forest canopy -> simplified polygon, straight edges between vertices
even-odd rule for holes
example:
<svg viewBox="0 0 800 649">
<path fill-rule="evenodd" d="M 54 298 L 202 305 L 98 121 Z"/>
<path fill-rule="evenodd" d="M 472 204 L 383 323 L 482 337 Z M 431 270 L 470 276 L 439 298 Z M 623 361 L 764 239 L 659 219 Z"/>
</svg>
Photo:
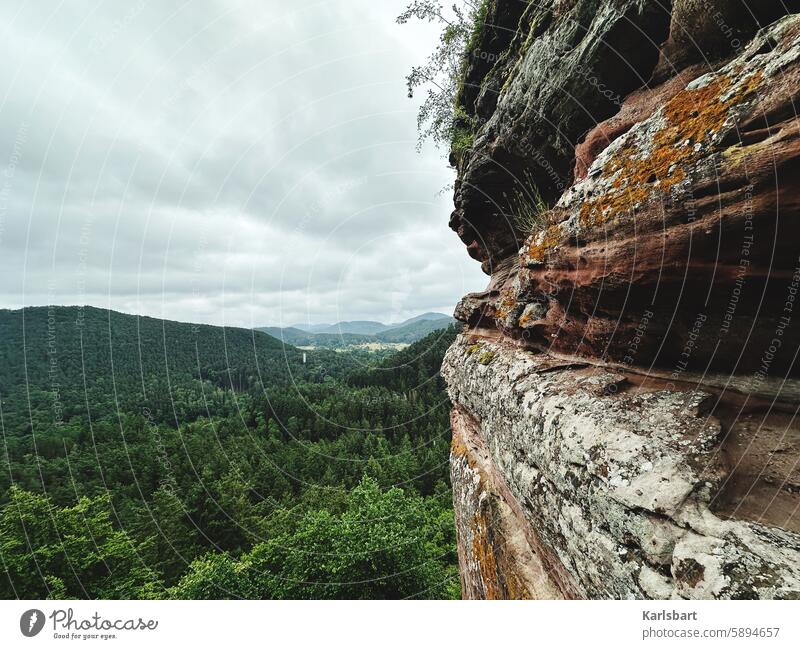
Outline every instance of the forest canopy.
<svg viewBox="0 0 800 649">
<path fill-rule="evenodd" d="M 400 352 L 382 359 L 366 353 L 319 350 L 305 353 L 260 332 L 177 323 L 88 308 L 39 308 L 0 312 L 0 396 L 3 442 L 0 482 L 0 598 L 457 598 L 459 590 L 447 460 L 449 451 L 448 401 L 439 372 L 442 356 L 454 338 L 456 328 L 436 331 Z"/>
</svg>

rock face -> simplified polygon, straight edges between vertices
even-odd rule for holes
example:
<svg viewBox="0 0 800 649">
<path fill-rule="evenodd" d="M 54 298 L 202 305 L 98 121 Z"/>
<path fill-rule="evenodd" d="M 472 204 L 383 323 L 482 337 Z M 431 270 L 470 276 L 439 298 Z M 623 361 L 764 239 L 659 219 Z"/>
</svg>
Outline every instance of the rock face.
<svg viewBox="0 0 800 649">
<path fill-rule="evenodd" d="M 485 291 L 467 295 L 455 309 L 466 330 L 447 355 L 443 369 L 453 405 L 452 473 L 464 597 L 476 598 L 800 598 L 800 427 L 794 417 L 800 403 L 800 307 L 795 304 L 800 286 L 800 124 L 795 112 L 800 84 L 800 15 L 792 2 L 577 0 L 529 3 L 492 0 L 468 63 L 459 100 L 460 129 L 470 129 L 470 147 L 450 154 L 458 172 L 451 225 L 491 278 Z"/>
<path fill-rule="evenodd" d="M 452 468 L 465 595 L 472 597 L 577 597 L 606 598 L 717 597 L 746 598 L 800 597 L 800 519 L 795 515 L 800 501 L 791 489 L 771 488 L 770 498 L 759 503 L 759 494 L 730 495 L 739 488 L 732 475 L 723 421 L 707 412 L 717 396 L 697 390 L 683 392 L 645 384 L 636 386 L 618 372 L 529 352 L 503 342 L 463 335 L 448 352 L 443 369 L 454 402 Z M 778 441 L 795 455 L 800 452 L 800 431 L 792 430 L 792 440 L 782 439 L 783 429 L 764 444 L 772 449 Z M 800 485 L 800 471 L 795 465 L 784 477 Z M 752 511 L 761 523 L 739 520 Z"/>
</svg>

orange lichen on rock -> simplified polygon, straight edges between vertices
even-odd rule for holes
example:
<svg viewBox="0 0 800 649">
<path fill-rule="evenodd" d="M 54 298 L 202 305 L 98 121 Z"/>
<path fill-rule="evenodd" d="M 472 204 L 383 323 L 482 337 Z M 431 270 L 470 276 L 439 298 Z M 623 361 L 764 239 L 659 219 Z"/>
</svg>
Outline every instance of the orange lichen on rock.
<svg viewBox="0 0 800 649">
<path fill-rule="evenodd" d="M 558 245 L 561 240 L 561 229 L 556 225 L 549 225 L 542 236 L 536 235 L 533 239 L 528 249 L 528 261 L 531 263 L 544 263 L 549 253 Z"/>
<path fill-rule="evenodd" d="M 487 537 L 487 526 L 479 512 L 473 523 L 472 554 L 472 560 L 476 562 L 479 570 L 485 591 L 485 599 L 496 600 L 502 598 L 502 593 L 498 586 L 498 573 L 492 544 Z"/>
<path fill-rule="evenodd" d="M 506 289 L 502 293 L 495 307 L 495 318 L 502 320 L 508 317 L 518 304 L 515 296 L 511 290 Z"/>
<path fill-rule="evenodd" d="M 451 439 L 451 461 L 455 459 L 463 459 L 466 463 L 468 467 L 474 471 L 478 471 L 476 463 L 470 452 L 465 440 L 462 435 L 454 430 Z"/>
<path fill-rule="evenodd" d="M 451 441 L 451 453 L 453 457 L 461 457 L 468 458 L 468 449 L 463 439 L 460 435 L 453 434 Z"/>
<path fill-rule="evenodd" d="M 586 201 L 581 206 L 579 218 L 581 225 L 586 228 L 600 225 L 621 214 L 632 211 L 657 189 L 665 195 L 687 178 L 687 170 L 704 155 L 703 147 L 699 145 L 721 130 L 729 116 L 731 108 L 739 105 L 756 90 L 763 77 L 763 72 L 757 71 L 742 82 L 726 97 L 734 82 L 729 76 L 721 76 L 701 87 L 682 90 L 663 107 L 662 116 L 666 125 L 655 133 L 646 153 L 642 152 L 636 143 L 622 147 L 604 166 L 602 172 L 606 176 L 614 176 L 610 189 L 598 198 Z"/>
<path fill-rule="evenodd" d="M 499 558 L 496 553 L 492 530 L 497 528 L 490 497 L 479 509 L 473 520 L 472 529 L 472 558 L 477 564 L 485 590 L 484 595 L 487 600 L 512 600 L 531 599 L 531 594 L 515 573 L 513 564 L 504 560 L 501 546 Z"/>
</svg>

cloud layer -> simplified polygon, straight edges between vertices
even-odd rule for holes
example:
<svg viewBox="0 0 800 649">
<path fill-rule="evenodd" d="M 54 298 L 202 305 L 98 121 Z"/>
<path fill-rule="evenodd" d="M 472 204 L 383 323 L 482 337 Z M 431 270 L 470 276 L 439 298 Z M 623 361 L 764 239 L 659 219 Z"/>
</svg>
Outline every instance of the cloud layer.
<svg viewBox="0 0 800 649">
<path fill-rule="evenodd" d="M 415 152 L 415 104 L 406 98 L 403 77 L 412 64 L 421 62 L 437 37 L 431 27 L 393 24 L 404 3 L 368 0 L 229 1 L 221 2 L 69 2 L 3 2 L 0 11 L 4 65 L 0 67 L 0 271 L 0 308 L 42 304 L 88 304 L 175 319 L 243 326 L 346 319 L 398 320 L 425 310 L 450 310 L 461 294 L 483 287 L 483 275 L 447 226 L 449 193 L 438 193 L 453 177 L 438 151 Z"/>
</svg>

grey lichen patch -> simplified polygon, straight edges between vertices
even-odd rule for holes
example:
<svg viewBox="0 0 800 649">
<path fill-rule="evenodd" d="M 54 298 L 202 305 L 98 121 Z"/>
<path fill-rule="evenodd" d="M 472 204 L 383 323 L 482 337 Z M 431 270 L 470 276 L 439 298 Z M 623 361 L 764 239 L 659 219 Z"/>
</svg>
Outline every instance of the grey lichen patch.
<svg viewBox="0 0 800 649">
<path fill-rule="evenodd" d="M 638 577 L 638 582 L 645 596 L 650 599 L 667 599 L 671 597 L 672 593 L 672 587 L 671 580 L 660 573 L 654 570 L 647 565 L 642 565 Z"/>
<path fill-rule="evenodd" d="M 549 356 L 527 352 L 513 345 L 493 341 L 482 352 L 492 352 L 491 371 L 455 352 L 467 342 L 463 336 L 446 355 L 442 369 L 452 401 L 481 424 L 480 432 L 495 467 L 522 508 L 525 519 L 564 566 L 584 597 L 600 598 L 683 597 L 691 598 L 800 597 L 800 535 L 741 521 L 720 519 L 708 508 L 716 490 L 710 488 L 707 473 L 719 452 L 719 422 L 697 412 L 705 395 L 666 390 L 646 393 L 603 389 L 619 380 L 619 375 L 602 368 L 591 369 L 556 365 Z"/>
</svg>

